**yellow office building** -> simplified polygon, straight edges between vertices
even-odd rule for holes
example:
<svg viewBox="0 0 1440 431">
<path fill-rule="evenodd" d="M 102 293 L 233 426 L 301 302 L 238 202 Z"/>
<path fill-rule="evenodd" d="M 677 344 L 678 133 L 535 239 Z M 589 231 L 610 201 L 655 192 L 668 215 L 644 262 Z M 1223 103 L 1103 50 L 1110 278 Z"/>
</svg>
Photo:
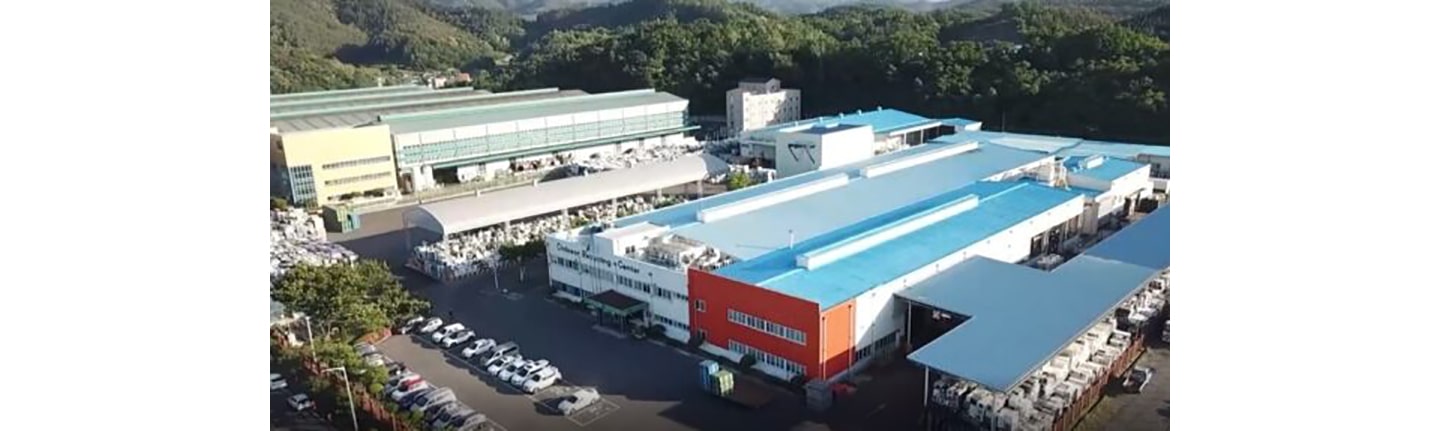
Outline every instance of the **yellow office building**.
<svg viewBox="0 0 1440 431">
<path fill-rule="evenodd" d="M 390 126 L 380 121 L 381 116 L 462 108 L 582 95 L 581 91 L 550 89 L 530 90 L 495 94 L 466 88 L 436 90 L 416 85 L 395 86 L 271 95 L 270 101 L 271 193 L 298 205 L 312 202 L 322 206 L 340 204 L 359 206 L 394 200 L 400 196 L 395 156 L 394 138 Z"/>
<path fill-rule="evenodd" d="M 317 130 L 271 135 L 271 150 L 272 195 L 281 196 L 298 205 L 312 202 L 322 205 L 346 203 L 360 205 L 397 199 L 399 194 L 389 128 L 386 124 L 361 127 Z"/>
</svg>

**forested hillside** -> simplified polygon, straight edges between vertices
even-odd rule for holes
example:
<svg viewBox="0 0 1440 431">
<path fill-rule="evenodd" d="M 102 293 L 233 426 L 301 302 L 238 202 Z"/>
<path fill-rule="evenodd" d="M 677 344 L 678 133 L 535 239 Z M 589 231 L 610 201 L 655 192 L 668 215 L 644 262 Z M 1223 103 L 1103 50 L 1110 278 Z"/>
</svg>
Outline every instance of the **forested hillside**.
<svg viewBox="0 0 1440 431">
<path fill-rule="evenodd" d="M 577 88 L 592 92 L 653 87 L 691 99 L 693 114 L 722 114 L 724 91 L 746 76 L 774 76 L 805 92 L 804 112 L 814 115 L 887 106 L 933 116 L 961 116 L 983 120 L 993 128 L 1139 142 L 1168 143 L 1169 62 L 1168 31 L 1154 33 L 1155 23 L 1168 23 L 1168 7 L 1118 17 L 1115 11 L 1146 2 L 1137 0 L 1071 0 L 1078 3 L 1119 5 L 1111 8 L 1053 7 L 1037 4 L 975 5 L 918 13 L 896 7 L 846 6 L 801 16 L 782 15 L 753 5 L 714 0 L 638 0 L 607 6 L 546 12 L 529 22 L 498 8 L 477 8 L 456 0 L 441 5 L 433 0 L 272 0 L 272 91 L 296 91 L 364 85 L 382 67 L 422 70 L 460 69 L 480 77 L 480 85 L 493 90 L 551 87 Z"/>
</svg>

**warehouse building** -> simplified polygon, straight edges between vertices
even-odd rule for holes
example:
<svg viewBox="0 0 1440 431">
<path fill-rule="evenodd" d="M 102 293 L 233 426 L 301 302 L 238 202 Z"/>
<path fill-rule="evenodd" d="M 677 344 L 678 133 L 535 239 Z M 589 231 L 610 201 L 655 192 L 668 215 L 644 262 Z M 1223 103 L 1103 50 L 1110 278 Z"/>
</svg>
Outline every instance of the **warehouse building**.
<svg viewBox="0 0 1440 431">
<path fill-rule="evenodd" d="M 701 154 L 688 156 L 664 162 L 539 183 L 532 186 L 512 188 L 469 197 L 424 204 L 408 211 L 403 216 L 410 246 L 461 236 L 482 229 L 549 214 L 562 213 L 572 209 L 641 194 L 655 194 L 668 187 L 698 182 L 708 177 L 728 172 L 728 165 L 713 156 Z"/>
<path fill-rule="evenodd" d="M 400 180 L 407 190 L 424 190 L 437 186 L 437 171 L 449 171 L 444 175 L 488 177 L 526 163 L 538 163 L 550 160 L 572 161 L 644 147 L 679 144 L 685 140 L 685 133 L 696 128 L 687 124 L 688 100 L 667 93 L 646 89 L 627 91 L 422 112 L 380 115 L 378 123 L 387 125 L 393 138 L 396 165 L 400 172 Z"/>
<path fill-rule="evenodd" d="M 272 194 L 298 204 L 311 202 L 322 205 L 347 204 L 358 206 L 392 201 L 400 196 L 392 133 L 389 125 L 379 121 L 382 116 L 583 95 L 583 92 L 546 89 L 494 94 L 470 89 L 433 90 L 420 86 L 395 86 L 362 89 L 278 95 L 271 96 L 270 166 Z"/>
<path fill-rule="evenodd" d="M 1170 176 L 1170 150 L 1169 146 L 1136 144 L 1086 140 L 1077 138 L 1035 135 L 975 130 L 964 130 L 957 133 L 956 139 L 973 140 L 1064 157 L 1080 157 L 1101 156 L 1151 164 L 1151 178 L 1168 180 Z M 1162 186 L 1167 181 L 1159 181 Z"/>
<path fill-rule="evenodd" d="M 922 143 L 959 130 L 979 130 L 981 123 L 960 118 L 937 120 L 893 109 L 878 109 L 872 111 L 795 121 L 743 132 L 738 137 L 740 156 L 748 158 L 758 159 L 761 163 L 778 165 L 781 158 L 787 157 L 796 158 L 803 157 L 797 152 L 791 150 L 796 140 L 802 140 L 806 130 L 839 126 L 854 127 L 869 127 L 872 137 L 861 145 L 872 154 L 879 154 Z"/>
<path fill-rule="evenodd" d="M 611 224 L 555 234 L 547 238 L 552 286 L 560 293 L 580 298 L 625 296 L 646 305 L 627 308 L 620 321 L 638 320 L 664 327 L 666 335 L 677 340 L 703 339 L 702 349 L 734 359 L 750 353 L 758 360 L 757 369 L 778 377 L 835 380 L 864 367 L 878 355 L 898 347 L 906 332 L 905 308 L 895 294 L 959 264 L 979 257 L 1007 263 L 1028 263 L 1081 245 L 1105 231 L 1086 233 L 1085 226 L 1098 226 L 1102 208 L 1091 202 L 1100 195 L 1145 196 L 1150 183 L 1132 178 L 1148 178 L 1149 165 L 1111 159 L 1071 160 L 979 141 L 942 140 L 835 166 L 828 166 L 775 181 L 618 220 Z M 1134 206 L 1113 205 L 1102 209 L 1118 217 Z M 1068 184 L 1083 184 L 1094 197 Z"/>
<path fill-rule="evenodd" d="M 981 257 L 967 260 L 898 293 L 906 304 L 907 343 L 916 349 L 907 358 L 926 369 L 927 428 L 935 430 L 995 429 L 1014 430 L 1070 430 L 1100 398 L 1114 376 L 1122 375 L 1142 352 L 1146 335 L 1162 324 L 1168 312 L 1169 282 L 1169 206 L 1163 206 L 1050 271 Z"/>
</svg>

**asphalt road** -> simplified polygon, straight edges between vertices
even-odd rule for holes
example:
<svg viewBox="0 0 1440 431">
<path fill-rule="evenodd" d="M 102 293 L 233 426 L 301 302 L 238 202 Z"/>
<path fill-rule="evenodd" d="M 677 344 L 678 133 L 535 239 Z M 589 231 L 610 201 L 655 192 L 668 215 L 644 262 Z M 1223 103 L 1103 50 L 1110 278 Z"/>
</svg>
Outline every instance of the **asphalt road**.
<svg viewBox="0 0 1440 431">
<path fill-rule="evenodd" d="M 769 405 L 753 412 L 702 392 L 694 380 L 699 359 L 669 346 L 614 336 L 594 329 L 590 317 L 545 300 L 536 293 L 505 296 L 492 291 L 488 280 L 449 286 L 429 285 L 416 289 L 431 299 L 440 314 L 453 310 L 457 319 L 485 338 L 517 342 L 525 358 L 550 360 L 572 385 L 597 388 L 604 399 L 616 407 L 595 420 L 583 419 L 583 425 L 559 416 L 529 397 L 467 366 L 456 356 L 449 356 L 425 342 L 403 335 L 393 337 L 380 346 L 388 356 L 407 364 L 433 384 L 454 388 L 464 402 L 492 417 L 498 424 L 512 431 L 568 429 L 624 430 L 785 430 L 805 426 L 810 415 L 799 396 L 784 394 Z"/>
</svg>

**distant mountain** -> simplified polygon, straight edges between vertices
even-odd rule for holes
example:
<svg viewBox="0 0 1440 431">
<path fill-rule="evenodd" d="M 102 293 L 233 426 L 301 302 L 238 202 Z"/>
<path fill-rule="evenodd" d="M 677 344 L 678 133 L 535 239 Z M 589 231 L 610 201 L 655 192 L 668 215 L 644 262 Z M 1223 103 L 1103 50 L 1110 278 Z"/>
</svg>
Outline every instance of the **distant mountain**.
<svg viewBox="0 0 1440 431">
<path fill-rule="evenodd" d="M 1106 16 L 1117 17 L 1127 17 L 1148 11 L 1159 5 L 1168 4 L 1168 0 L 729 0 L 738 3 L 749 3 L 771 11 L 787 14 L 804 14 L 815 13 L 838 6 L 859 5 L 895 6 L 914 11 L 931 11 L 959 7 L 978 11 L 997 12 L 1000 5 L 1007 3 L 1027 2 L 1048 6 L 1073 7 L 1084 7 Z M 475 7 L 506 10 L 527 17 L 532 17 L 548 11 L 583 8 L 625 2 L 629 0 L 423 0 L 430 4 L 442 7 Z"/>
</svg>

